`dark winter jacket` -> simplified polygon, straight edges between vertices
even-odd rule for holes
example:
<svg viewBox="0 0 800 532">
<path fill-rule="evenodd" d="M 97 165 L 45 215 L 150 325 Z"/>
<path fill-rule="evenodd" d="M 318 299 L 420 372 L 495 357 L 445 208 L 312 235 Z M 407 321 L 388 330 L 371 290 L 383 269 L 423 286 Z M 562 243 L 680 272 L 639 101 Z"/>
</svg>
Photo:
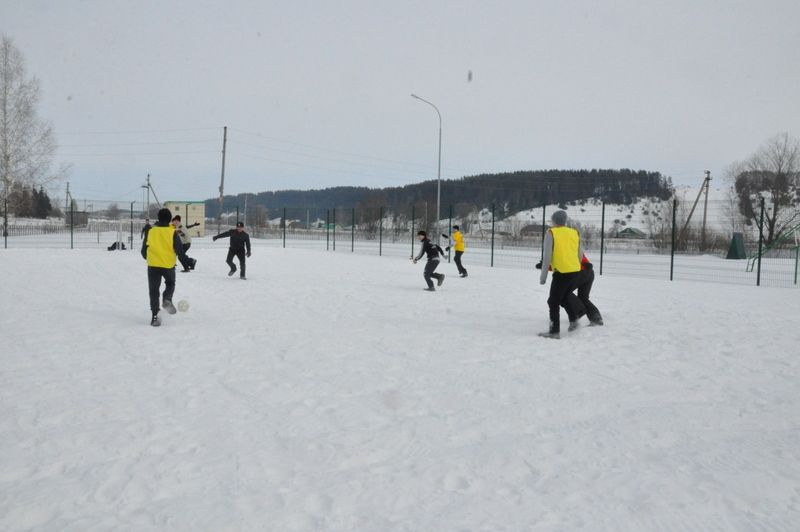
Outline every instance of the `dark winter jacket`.
<svg viewBox="0 0 800 532">
<path fill-rule="evenodd" d="M 212 238 L 215 241 L 220 238 L 230 238 L 229 248 L 234 251 L 241 251 L 245 250 L 249 255 L 251 251 L 251 246 L 249 236 L 245 231 L 238 232 L 234 228 L 217 235 Z"/>
<path fill-rule="evenodd" d="M 428 238 L 424 238 L 421 242 L 421 248 L 419 253 L 414 260 L 417 261 L 421 259 L 423 255 L 427 255 L 428 261 L 434 260 L 438 261 L 440 256 L 444 254 L 441 247 L 431 242 Z"/>
</svg>

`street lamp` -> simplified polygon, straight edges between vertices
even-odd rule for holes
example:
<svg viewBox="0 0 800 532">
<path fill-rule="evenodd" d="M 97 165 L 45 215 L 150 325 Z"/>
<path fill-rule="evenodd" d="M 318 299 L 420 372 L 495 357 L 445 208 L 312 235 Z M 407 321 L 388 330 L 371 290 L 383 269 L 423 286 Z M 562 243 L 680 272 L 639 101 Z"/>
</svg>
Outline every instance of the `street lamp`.
<svg viewBox="0 0 800 532">
<path fill-rule="evenodd" d="M 440 242 L 439 220 L 440 212 L 440 193 L 441 155 L 442 120 L 440 111 L 434 104 L 414 94 L 411 94 L 412 97 L 430 105 L 435 109 L 439 118 L 439 133 L 438 156 L 437 183 L 437 204 L 436 221 L 437 243 Z"/>
</svg>

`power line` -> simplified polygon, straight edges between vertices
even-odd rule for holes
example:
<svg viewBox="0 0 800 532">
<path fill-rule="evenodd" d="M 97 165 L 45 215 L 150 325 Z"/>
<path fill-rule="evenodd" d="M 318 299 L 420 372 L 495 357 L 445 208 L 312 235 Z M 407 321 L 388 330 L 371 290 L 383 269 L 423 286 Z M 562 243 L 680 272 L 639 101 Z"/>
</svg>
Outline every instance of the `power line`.
<svg viewBox="0 0 800 532">
<path fill-rule="evenodd" d="M 160 145 L 173 144 L 188 144 L 206 142 L 218 142 L 220 139 L 202 139 L 200 140 L 174 141 L 154 141 L 148 142 L 126 143 L 91 144 L 60 144 L 57 148 L 71 147 L 105 147 L 128 146 Z"/>
<path fill-rule="evenodd" d="M 116 135 L 130 134 L 153 133 L 185 132 L 188 131 L 199 131 L 218 130 L 222 129 L 222 125 L 218 127 L 188 128 L 151 130 L 125 130 L 103 131 L 61 132 L 56 133 L 59 135 L 97 135 L 101 134 Z"/>
</svg>

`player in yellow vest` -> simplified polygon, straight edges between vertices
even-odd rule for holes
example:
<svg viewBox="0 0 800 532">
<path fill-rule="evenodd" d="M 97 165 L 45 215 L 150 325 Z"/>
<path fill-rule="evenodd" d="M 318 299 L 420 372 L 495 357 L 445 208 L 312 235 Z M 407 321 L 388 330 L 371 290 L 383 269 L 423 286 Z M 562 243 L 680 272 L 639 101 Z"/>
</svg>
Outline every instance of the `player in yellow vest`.
<svg viewBox="0 0 800 532">
<path fill-rule="evenodd" d="M 454 255 L 454 261 L 457 267 L 460 277 L 468 277 L 467 270 L 462 266 L 461 257 L 465 251 L 465 247 L 463 235 L 460 231 L 459 225 L 453 225 L 452 228 L 454 231 L 452 234 L 453 245 L 452 246 L 455 252 Z M 450 251 L 450 246 L 447 246 L 446 251 Z M 448 238 L 448 235 L 442 234 L 443 237 Z"/>
<path fill-rule="evenodd" d="M 550 338 L 560 338 L 560 305 L 569 303 L 566 297 L 576 289 L 580 280 L 582 251 L 578 232 L 574 229 L 565 226 L 567 219 L 567 213 L 562 210 L 555 211 L 551 218 L 553 225 L 546 233 L 544 244 L 544 253 L 540 278 L 540 284 L 545 284 L 547 279 L 548 267 L 552 268 L 553 274 L 548 301 L 550 324 L 549 331 L 539 335 Z"/>
<path fill-rule="evenodd" d="M 172 215 L 168 209 L 164 208 L 158 211 L 158 222 L 148 230 L 144 237 L 141 252 L 143 257 L 147 260 L 150 306 L 152 313 L 151 326 L 160 326 L 161 320 L 158 314 L 160 309 L 159 303 L 160 287 L 162 276 L 165 282 L 165 288 L 163 294 L 163 307 L 169 314 L 174 314 L 176 309 L 172 302 L 175 286 L 175 264 L 178 256 L 186 259 L 180 238 L 171 222 Z"/>
</svg>

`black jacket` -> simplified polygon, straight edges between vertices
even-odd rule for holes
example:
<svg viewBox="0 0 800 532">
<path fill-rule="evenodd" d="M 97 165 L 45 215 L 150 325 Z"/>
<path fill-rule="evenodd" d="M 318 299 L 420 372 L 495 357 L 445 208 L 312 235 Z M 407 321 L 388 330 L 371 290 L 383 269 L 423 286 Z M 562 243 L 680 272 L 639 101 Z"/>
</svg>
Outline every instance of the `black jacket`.
<svg viewBox="0 0 800 532">
<path fill-rule="evenodd" d="M 231 250 L 238 251 L 246 250 L 248 254 L 251 252 L 251 246 L 249 236 L 245 231 L 239 232 L 234 229 L 230 229 L 213 237 L 213 241 L 219 238 L 230 238 L 229 246 Z"/>
<path fill-rule="evenodd" d="M 427 255 L 427 258 L 429 261 L 434 260 L 439 260 L 439 256 L 444 254 L 441 247 L 431 242 L 428 238 L 424 238 L 421 242 L 421 250 L 414 260 L 419 260 L 423 255 Z"/>
</svg>

